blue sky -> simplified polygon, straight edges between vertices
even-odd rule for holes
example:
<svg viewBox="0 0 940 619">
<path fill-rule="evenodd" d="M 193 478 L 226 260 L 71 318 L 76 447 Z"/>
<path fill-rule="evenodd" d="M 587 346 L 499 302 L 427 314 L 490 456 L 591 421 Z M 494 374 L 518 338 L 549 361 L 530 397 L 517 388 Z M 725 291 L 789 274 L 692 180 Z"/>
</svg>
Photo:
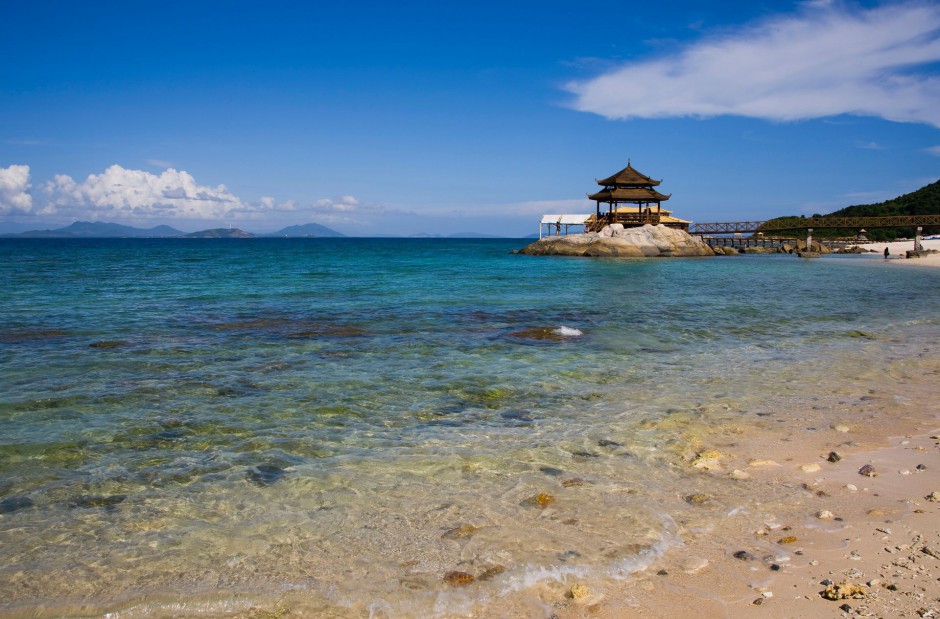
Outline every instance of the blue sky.
<svg viewBox="0 0 940 619">
<path fill-rule="evenodd" d="M 520 236 L 536 232 L 541 213 L 590 212 L 595 182 L 632 162 L 638 170 L 661 180 L 675 215 L 697 221 L 725 221 L 817 212 L 892 198 L 940 178 L 940 5 L 936 2 L 554 2 L 136 2 L 4 2 L 0 71 L 0 232 L 55 227 L 77 220 L 103 220 L 145 227 L 167 223 L 187 231 L 229 225 L 260 233 L 314 221 L 352 235 L 476 232 Z"/>
</svg>

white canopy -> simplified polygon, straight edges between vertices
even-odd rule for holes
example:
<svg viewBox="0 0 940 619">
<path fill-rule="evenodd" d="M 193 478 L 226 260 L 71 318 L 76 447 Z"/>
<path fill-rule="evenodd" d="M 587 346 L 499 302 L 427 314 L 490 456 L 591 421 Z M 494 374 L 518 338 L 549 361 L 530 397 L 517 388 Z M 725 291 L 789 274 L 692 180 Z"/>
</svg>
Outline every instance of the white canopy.
<svg viewBox="0 0 940 619">
<path fill-rule="evenodd" d="M 549 224 L 576 225 L 584 224 L 587 219 L 592 215 L 589 214 L 546 214 L 542 216 L 541 224 Z"/>
</svg>

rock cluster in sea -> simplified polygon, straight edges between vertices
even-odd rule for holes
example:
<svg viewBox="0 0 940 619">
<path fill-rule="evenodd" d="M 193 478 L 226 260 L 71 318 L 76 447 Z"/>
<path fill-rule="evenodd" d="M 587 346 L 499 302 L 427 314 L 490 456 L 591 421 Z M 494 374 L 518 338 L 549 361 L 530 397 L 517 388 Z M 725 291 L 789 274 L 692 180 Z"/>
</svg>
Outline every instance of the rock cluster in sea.
<svg viewBox="0 0 940 619">
<path fill-rule="evenodd" d="M 624 228 L 621 224 L 612 224 L 604 228 L 599 232 L 545 237 L 521 249 L 518 253 L 529 255 L 552 255 L 606 257 L 667 257 L 690 256 L 713 256 L 714 252 L 700 238 L 694 237 L 682 230 L 659 225 L 654 226 L 648 224 L 641 227 Z"/>
<path fill-rule="evenodd" d="M 796 239 L 789 243 L 785 243 L 781 245 L 772 247 L 760 246 L 739 247 L 729 246 L 717 246 L 713 248 L 716 255 L 762 254 L 784 253 L 801 255 L 805 253 L 824 254 L 832 253 L 830 249 L 816 241 L 812 241 L 808 248 L 804 239 Z M 838 253 L 854 253 L 840 250 Z"/>
</svg>

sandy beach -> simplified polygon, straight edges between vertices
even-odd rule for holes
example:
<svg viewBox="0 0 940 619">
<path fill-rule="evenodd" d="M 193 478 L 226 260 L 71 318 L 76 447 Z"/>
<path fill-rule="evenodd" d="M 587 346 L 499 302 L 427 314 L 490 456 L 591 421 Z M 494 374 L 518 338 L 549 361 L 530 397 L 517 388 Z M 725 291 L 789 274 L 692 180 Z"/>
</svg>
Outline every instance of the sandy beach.
<svg viewBox="0 0 940 619">
<path fill-rule="evenodd" d="M 929 387 L 917 394 L 922 405 L 904 413 L 884 400 L 869 411 L 835 420 L 827 426 L 784 427 L 759 437 L 714 443 L 715 449 L 704 456 L 714 459 L 701 474 L 726 476 L 751 488 L 753 498 L 747 504 L 731 508 L 719 526 L 698 529 L 695 522 L 679 523 L 686 542 L 620 585 L 569 582 L 556 593 L 556 617 L 625 617 L 666 618 L 692 613 L 700 617 L 940 617 L 940 418 L 935 389 Z M 780 493 L 790 497 L 781 504 Z"/>
<path fill-rule="evenodd" d="M 863 249 L 878 252 L 883 252 L 886 247 L 889 249 L 889 258 L 893 264 L 903 264 L 915 266 L 923 266 L 940 267 L 940 253 L 930 255 L 908 260 L 905 258 L 906 252 L 913 249 L 914 245 L 913 241 L 897 241 L 888 243 L 871 243 L 857 245 Z M 940 252 L 940 239 L 930 239 L 922 241 L 922 245 L 925 250 L 935 250 Z"/>
</svg>

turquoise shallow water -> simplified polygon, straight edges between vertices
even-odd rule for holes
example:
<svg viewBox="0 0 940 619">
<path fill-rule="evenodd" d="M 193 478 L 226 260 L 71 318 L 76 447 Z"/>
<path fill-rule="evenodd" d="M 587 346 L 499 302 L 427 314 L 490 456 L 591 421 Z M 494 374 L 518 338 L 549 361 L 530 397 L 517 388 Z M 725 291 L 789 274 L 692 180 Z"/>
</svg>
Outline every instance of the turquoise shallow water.
<svg viewBox="0 0 940 619">
<path fill-rule="evenodd" d="M 788 255 L 700 259 L 592 260 L 510 255 L 524 242 L 507 240 L 298 239 L 180 240 L 1 240 L 0 248 L 0 612 L 19 614 L 99 613 L 123 607 L 144 616 L 179 607 L 224 613 L 297 590 L 334 611 L 414 616 L 463 612 L 543 580 L 593 573 L 624 577 L 679 541 L 689 474 L 679 465 L 709 433 L 803 406 L 825 412 L 888 381 L 914 380 L 936 362 L 940 328 L 940 271 L 905 268 L 864 257 L 800 260 Z M 488 577 L 473 588 L 454 590 L 441 580 L 450 570 Z M 724 500 L 713 517 L 740 498 L 717 484 L 707 491 Z"/>
</svg>

